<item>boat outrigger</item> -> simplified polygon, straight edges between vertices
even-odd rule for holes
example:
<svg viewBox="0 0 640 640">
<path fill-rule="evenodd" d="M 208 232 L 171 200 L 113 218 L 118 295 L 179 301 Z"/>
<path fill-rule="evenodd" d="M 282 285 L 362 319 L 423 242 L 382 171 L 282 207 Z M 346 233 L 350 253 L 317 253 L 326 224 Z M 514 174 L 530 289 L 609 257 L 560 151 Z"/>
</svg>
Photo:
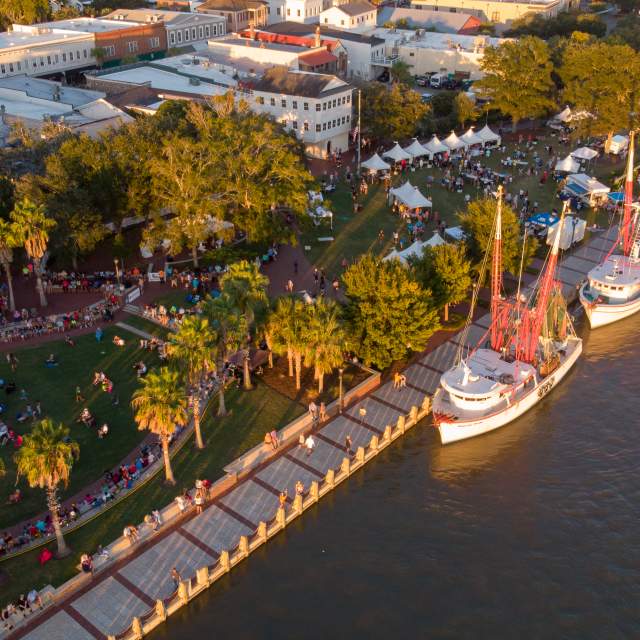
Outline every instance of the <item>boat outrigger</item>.
<svg viewBox="0 0 640 640">
<path fill-rule="evenodd" d="M 634 132 L 631 132 L 627 162 L 622 218 L 619 235 L 614 245 L 602 262 L 588 273 L 587 280 L 580 289 L 579 294 L 580 300 L 592 329 L 615 322 L 634 314 L 640 310 L 640 217 L 638 207 L 633 200 Z M 613 252 L 619 245 L 622 249 L 622 254 Z"/>
<path fill-rule="evenodd" d="M 454 366 L 443 374 L 433 401 L 434 422 L 439 432 L 442 444 L 446 444 L 480 435 L 506 425 L 524 413 L 545 397 L 562 380 L 581 354 L 583 342 L 575 333 L 560 285 L 555 279 L 562 226 L 556 235 L 544 269 L 535 287 L 527 297 L 518 293 L 512 300 L 503 297 L 501 229 L 502 190 L 500 188 L 494 224 L 491 284 L 491 325 L 476 347 L 465 356 L 465 346 L 459 348 Z M 461 344 L 465 344 L 477 299 L 477 286 Z M 559 224 L 563 224 L 567 207 L 565 204 Z"/>
</svg>

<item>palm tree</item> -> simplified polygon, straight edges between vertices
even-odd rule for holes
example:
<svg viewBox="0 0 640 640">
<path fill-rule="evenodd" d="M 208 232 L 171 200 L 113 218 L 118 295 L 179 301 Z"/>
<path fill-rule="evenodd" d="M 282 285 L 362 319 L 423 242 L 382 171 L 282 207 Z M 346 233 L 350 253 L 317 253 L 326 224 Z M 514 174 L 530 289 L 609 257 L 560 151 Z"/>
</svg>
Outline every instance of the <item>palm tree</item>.
<svg viewBox="0 0 640 640">
<path fill-rule="evenodd" d="M 61 423 L 57 424 L 46 417 L 34 427 L 30 434 L 25 436 L 23 444 L 15 456 L 18 478 L 24 476 L 30 487 L 45 489 L 52 522 L 56 537 L 59 557 L 63 557 L 69 553 L 63 536 L 59 517 L 57 495 L 57 488 L 60 483 L 67 487 L 73 463 L 79 457 L 79 446 L 76 442 L 69 440 L 70 429 Z"/>
<path fill-rule="evenodd" d="M 225 388 L 223 371 L 230 354 L 237 351 L 242 344 L 247 332 L 246 318 L 235 308 L 227 295 L 223 294 L 216 298 L 208 298 L 204 308 L 205 313 L 210 318 L 212 326 L 216 332 L 216 365 L 219 376 L 219 401 L 217 415 L 221 417 L 227 414 L 224 392 Z"/>
<path fill-rule="evenodd" d="M 293 326 L 295 321 L 294 318 L 296 311 L 296 300 L 291 297 L 280 297 L 277 301 L 276 305 L 270 315 L 266 325 L 265 334 L 269 335 L 269 348 L 277 354 L 282 355 L 286 354 L 288 362 L 288 373 L 289 377 L 294 377 Z"/>
<path fill-rule="evenodd" d="M 324 388 L 324 376 L 342 363 L 345 339 L 345 332 L 342 326 L 339 308 L 335 302 L 319 298 L 310 308 L 310 320 L 307 332 L 307 345 L 305 353 L 305 365 L 314 367 L 314 376 L 318 381 L 318 394 L 322 393 Z"/>
<path fill-rule="evenodd" d="M 47 217 L 43 205 L 37 205 L 25 197 L 22 201 L 16 203 L 10 215 L 13 223 L 20 231 L 23 243 L 28 256 L 33 262 L 37 280 L 37 287 L 40 297 L 40 305 L 43 307 L 47 306 L 47 302 L 42 281 L 42 273 L 46 264 L 46 256 L 50 230 L 56 226 L 55 220 Z"/>
<path fill-rule="evenodd" d="M 20 229 L 14 224 L 5 220 L 0 220 L 0 262 L 5 272 L 7 280 L 9 297 L 9 307 L 11 311 L 15 311 L 15 303 L 11 270 L 11 264 L 13 260 L 13 249 L 22 245 L 23 241 L 20 233 Z"/>
<path fill-rule="evenodd" d="M 246 318 L 248 331 L 251 331 L 254 324 L 256 311 L 260 306 L 267 304 L 268 300 L 266 292 L 269 281 L 267 277 L 260 273 L 258 266 L 253 262 L 242 260 L 229 266 L 228 271 L 220 278 L 221 291 L 228 296 L 231 302 Z M 243 361 L 243 385 L 246 390 L 251 389 L 248 348 L 246 349 Z"/>
<path fill-rule="evenodd" d="M 201 386 L 205 375 L 215 368 L 215 354 L 217 339 L 216 332 L 210 327 L 208 319 L 196 315 L 185 318 L 177 333 L 173 334 L 170 338 L 167 351 L 169 356 L 177 359 L 184 365 L 188 384 L 192 390 L 192 407 L 194 423 L 195 444 L 198 449 L 204 448 L 200 422 L 201 418 Z"/>
<path fill-rule="evenodd" d="M 169 453 L 169 439 L 176 427 L 186 425 L 188 420 L 187 401 L 182 390 L 184 382 L 180 373 L 167 367 L 163 367 L 158 371 L 151 371 L 141 381 L 142 386 L 134 392 L 131 403 L 135 411 L 134 418 L 140 430 L 147 429 L 158 436 L 161 443 L 165 468 L 166 482 L 170 484 L 175 484 Z"/>
</svg>

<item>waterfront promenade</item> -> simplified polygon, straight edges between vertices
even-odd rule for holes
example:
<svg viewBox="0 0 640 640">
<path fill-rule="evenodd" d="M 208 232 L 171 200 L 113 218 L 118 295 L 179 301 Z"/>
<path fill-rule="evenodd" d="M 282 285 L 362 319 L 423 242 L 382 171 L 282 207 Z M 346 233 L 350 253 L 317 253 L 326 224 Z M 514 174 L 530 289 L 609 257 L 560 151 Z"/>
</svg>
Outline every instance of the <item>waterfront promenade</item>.
<svg viewBox="0 0 640 640">
<path fill-rule="evenodd" d="M 382 385 L 331 419 L 314 433 L 316 447 L 311 455 L 294 443 L 282 449 L 278 455 L 255 467 L 241 480 L 211 502 L 201 515 L 191 514 L 175 524 L 167 524 L 158 534 L 142 542 L 134 554 L 110 566 L 68 597 L 60 599 L 42 615 L 14 633 L 14 637 L 32 640 L 103 640 L 127 631 L 135 618 L 133 629 L 126 634 L 127 639 L 139 637 L 149 616 L 159 619 L 171 612 L 171 603 L 182 597 L 180 606 L 234 564 L 231 554 L 239 560 L 249 555 L 253 546 L 267 541 L 272 522 L 274 535 L 284 527 L 289 516 L 303 511 L 302 500 L 294 499 L 296 482 L 303 482 L 305 489 L 304 508 L 332 488 L 337 476 L 348 477 L 350 471 L 345 442 L 347 436 L 351 436 L 354 464 L 357 469 L 403 431 L 404 418 L 416 422 L 415 408 L 425 408 L 424 399 L 436 390 L 440 376 L 452 363 L 459 346 L 459 333 L 430 352 L 420 357 L 405 369 L 406 387 L 396 390 L 391 382 Z M 614 231 L 599 235 L 564 259 L 558 274 L 566 295 L 575 297 L 576 285 L 606 254 L 612 243 Z M 472 324 L 466 340 L 474 345 L 487 331 L 490 316 L 484 315 Z M 177 592 L 169 574 L 175 566 L 185 582 Z M 285 489 L 289 495 L 284 512 L 279 510 L 278 496 Z"/>
</svg>

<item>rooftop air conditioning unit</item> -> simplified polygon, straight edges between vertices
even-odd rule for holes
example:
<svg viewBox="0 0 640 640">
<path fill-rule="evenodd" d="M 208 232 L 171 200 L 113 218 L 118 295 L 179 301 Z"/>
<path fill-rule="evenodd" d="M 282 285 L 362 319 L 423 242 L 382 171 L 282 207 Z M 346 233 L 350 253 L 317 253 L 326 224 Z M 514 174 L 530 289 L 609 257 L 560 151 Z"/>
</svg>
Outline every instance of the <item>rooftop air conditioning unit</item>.
<svg viewBox="0 0 640 640">
<path fill-rule="evenodd" d="M 189 79 L 189 84 L 194 86 L 198 86 L 200 85 L 200 81 L 198 78 L 192 77 L 190 78 Z"/>
</svg>

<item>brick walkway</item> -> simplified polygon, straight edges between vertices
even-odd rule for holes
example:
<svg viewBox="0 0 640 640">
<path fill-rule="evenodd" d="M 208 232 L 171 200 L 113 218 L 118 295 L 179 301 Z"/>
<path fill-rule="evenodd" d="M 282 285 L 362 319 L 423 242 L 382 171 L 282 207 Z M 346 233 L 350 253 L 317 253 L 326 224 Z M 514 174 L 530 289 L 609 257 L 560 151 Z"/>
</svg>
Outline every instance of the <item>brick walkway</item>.
<svg viewBox="0 0 640 640">
<path fill-rule="evenodd" d="M 162 530 L 156 537 L 141 545 L 135 557 L 125 559 L 98 576 L 86 587 L 15 633 L 14 637 L 32 640 L 105 640 L 107 636 L 119 634 L 130 624 L 132 617 L 147 613 L 157 599 L 165 598 L 174 592 L 169 570 L 175 565 L 184 580 L 193 577 L 198 567 L 213 564 L 223 550 L 233 549 L 238 543 L 240 536 L 253 534 L 260 521 L 269 522 L 277 512 L 279 492 L 286 489 L 290 497 L 295 495 L 295 483 L 301 480 L 307 489 L 312 481 L 324 478 L 328 470 L 339 466 L 344 456 L 346 435 L 352 436 L 353 448 L 369 445 L 372 436 L 381 434 L 386 426 L 395 423 L 400 415 L 408 413 L 412 405 L 419 405 L 425 394 L 434 394 L 441 374 L 452 365 L 459 346 L 460 333 L 420 356 L 406 368 L 407 387 L 397 391 L 389 381 L 327 423 L 316 433 L 316 447 L 311 457 L 295 445 L 284 450 L 208 506 L 202 514 Z M 568 273 L 570 269 L 584 276 L 612 240 L 612 232 L 599 237 L 564 259 L 560 273 Z M 474 345 L 486 333 L 490 318 L 485 315 L 474 320 L 468 333 L 467 344 Z M 566 283 L 566 288 L 575 291 L 575 284 Z"/>
</svg>

